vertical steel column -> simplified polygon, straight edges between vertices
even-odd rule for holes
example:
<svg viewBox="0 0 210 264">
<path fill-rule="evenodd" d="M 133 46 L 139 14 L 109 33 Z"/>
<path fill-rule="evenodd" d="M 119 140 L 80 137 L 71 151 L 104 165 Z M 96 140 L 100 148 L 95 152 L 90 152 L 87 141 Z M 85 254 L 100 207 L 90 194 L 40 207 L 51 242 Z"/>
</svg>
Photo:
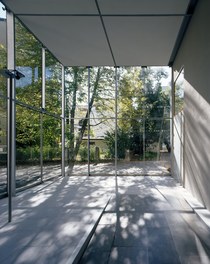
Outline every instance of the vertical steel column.
<svg viewBox="0 0 210 264">
<path fill-rule="evenodd" d="M 42 47 L 42 101 L 40 117 L 40 160 L 41 178 L 41 182 L 43 182 L 43 135 L 43 113 L 45 109 L 45 93 L 46 75 L 46 58 L 45 49 L 46 48 Z"/>
<path fill-rule="evenodd" d="M 117 133 L 118 129 L 118 95 L 118 74 L 117 67 L 115 67 L 115 191 L 116 207 L 116 211 L 117 221 L 119 221 L 119 198 L 118 185 L 117 168 L 117 160 L 118 154 L 117 143 L 118 137 Z"/>
<path fill-rule="evenodd" d="M 182 162 L 183 166 L 182 171 L 183 173 L 182 177 L 183 175 L 183 185 L 184 189 L 186 187 L 186 183 L 185 170 L 185 155 L 186 151 L 185 146 L 185 129 L 186 131 L 185 126 L 185 111 L 183 108 L 183 135 L 182 140 L 183 140 L 182 144 L 184 145 L 182 145 L 183 151 L 183 158 Z"/>
<path fill-rule="evenodd" d="M 186 183 L 185 168 L 185 159 L 186 155 L 185 152 L 186 154 L 185 141 L 186 136 L 185 133 L 186 129 L 185 122 L 185 108 L 183 105 L 183 117 L 182 122 L 183 126 L 182 133 L 182 153 L 183 157 L 182 162 L 182 170 L 183 176 L 182 174 L 183 180 L 183 185 L 184 189 L 186 187 Z M 184 94 L 185 92 L 185 85 L 186 87 L 185 74 L 184 76 Z M 184 70 L 184 66 L 183 65 L 182 71 Z M 185 105 L 185 102 L 184 103 Z"/>
<path fill-rule="evenodd" d="M 146 137 L 145 133 L 146 135 L 145 130 L 145 118 L 144 116 L 143 123 L 143 159 L 145 162 L 145 156 L 146 144 L 145 143 Z"/>
<path fill-rule="evenodd" d="M 174 125 L 175 107 L 175 91 L 174 76 L 173 67 L 171 67 L 171 97 L 170 117 L 170 135 L 171 153 L 171 173 L 174 173 Z"/>
<path fill-rule="evenodd" d="M 7 84 L 7 90 L 8 102 L 7 109 L 8 113 L 7 118 L 7 159 L 8 165 L 7 169 L 8 191 L 8 221 L 11 222 L 12 218 L 12 198 L 15 194 L 16 168 L 16 141 L 15 143 L 16 137 L 16 116 L 15 93 L 15 78 L 9 77 Z M 15 33 L 14 16 L 12 12 L 7 11 L 7 69 L 15 69 Z"/>
<path fill-rule="evenodd" d="M 90 85 L 91 87 L 90 80 L 90 67 L 88 67 L 88 105 L 87 103 L 88 107 L 88 140 L 87 144 L 88 152 L 88 176 L 90 176 L 90 111 L 89 107 L 90 103 Z"/>
<path fill-rule="evenodd" d="M 46 54 L 45 49 L 46 48 L 42 47 L 42 109 L 45 109 L 45 92 L 46 76 Z"/>
<path fill-rule="evenodd" d="M 62 168 L 61 166 L 62 177 L 65 177 L 65 69 L 63 65 L 62 66 L 62 113 L 61 117 L 62 133 L 61 131 L 62 135 Z"/>
<path fill-rule="evenodd" d="M 118 101 L 117 103 L 118 95 L 118 74 L 117 67 L 115 67 L 115 176 L 117 176 L 117 161 L 118 153 L 117 144 L 118 136 L 117 138 L 118 124 L 118 119 L 117 121 L 118 115 Z"/>
<path fill-rule="evenodd" d="M 43 112 L 41 109 L 40 116 L 40 166 L 41 182 L 43 182 Z"/>
</svg>

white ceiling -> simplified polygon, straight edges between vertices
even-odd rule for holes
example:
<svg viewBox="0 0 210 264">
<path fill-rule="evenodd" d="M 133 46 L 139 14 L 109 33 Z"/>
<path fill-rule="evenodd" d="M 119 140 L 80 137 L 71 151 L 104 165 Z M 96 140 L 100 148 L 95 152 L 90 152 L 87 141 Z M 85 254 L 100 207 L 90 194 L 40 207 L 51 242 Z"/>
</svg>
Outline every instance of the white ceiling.
<svg viewBox="0 0 210 264">
<path fill-rule="evenodd" d="M 180 37 L 179 33 L 183 23 L 188 7 L 192 0 L 85 0 L 3 0 L 2 2 L 15 14 L 56 57 L 64 66 L 138 66 L 146 65 L 149 66 L 162 66 L 168 65 L 177 45 L 177 41 Z"/>
</svg>

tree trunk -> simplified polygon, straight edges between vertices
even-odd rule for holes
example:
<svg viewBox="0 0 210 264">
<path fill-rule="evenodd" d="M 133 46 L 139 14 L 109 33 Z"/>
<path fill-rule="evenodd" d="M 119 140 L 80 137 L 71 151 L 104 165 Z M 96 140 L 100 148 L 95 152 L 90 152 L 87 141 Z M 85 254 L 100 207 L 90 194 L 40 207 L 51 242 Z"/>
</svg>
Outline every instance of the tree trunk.
<svg viewBox="0 0 210 264">
<path fill-rule="evenodd" d="M 87 127 L 88 121 L 88 117 L 89 119 L 88 113 L 90 113 L 92 109 L 94 103 L 95 97 L 96 99 L 97 90 L 101 74 L 101 68 L 98 68 L 98 69 L 95 82 L 94 85 L 94 87 L 91 99 L 89 103 L 88 109 L 86 113 L 84 120 L 83 118 L 82 126 L 80 130 L 79 134 L 76 140 L 76 144 L 74 149 L 74 153 L 73 162 L 71 163 L 75 162 L 76 158 L 80 148 L 85 131 Z"/>
</svg>

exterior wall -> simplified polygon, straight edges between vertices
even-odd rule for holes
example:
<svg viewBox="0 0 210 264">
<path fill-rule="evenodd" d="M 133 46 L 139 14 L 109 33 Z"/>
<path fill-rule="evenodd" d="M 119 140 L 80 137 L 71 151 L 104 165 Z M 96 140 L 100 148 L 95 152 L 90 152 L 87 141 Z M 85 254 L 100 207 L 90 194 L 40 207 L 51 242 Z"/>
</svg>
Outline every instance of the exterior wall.
<svg viewBox="0 0 210 264">
<path fill-rule="evenodd" d="M 182 66 L 184 66 L 185 84 L 184 107 L 185 128 L 184 143 L 184 167 L 185 187 L 210 210 L 210 126 L 210 31 L 208 27 L 210 20 L 209 12 L 210 8 L 210 0 L 200 0 L 197 5 L 196 9 L 185 36 L 173 67 L 174 72 L 179 71 Z"/>
</svg>

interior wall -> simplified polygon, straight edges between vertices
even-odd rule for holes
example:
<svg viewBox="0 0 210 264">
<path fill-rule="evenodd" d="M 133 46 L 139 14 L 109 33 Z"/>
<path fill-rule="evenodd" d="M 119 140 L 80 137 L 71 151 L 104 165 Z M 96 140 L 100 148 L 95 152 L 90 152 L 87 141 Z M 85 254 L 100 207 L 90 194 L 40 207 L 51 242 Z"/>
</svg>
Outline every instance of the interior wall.
<svg viewBox="0 0 210 264">
<path fill-rule="evenodd" d="M 200 0 L 197 5 L 184 39 L 181 46 L 175 62 L 173 66 L 174 73 L 180 70 L 183 65 L 184 67 L 185 79 L 184 112 L 185 121 L 184 150 L 184 167 L 185 187 L 196 197 L 210 210 L 210 126 L 210 31 L 208 27 L 210 20 L 209 12 L 210 8 L 210 0 Z"/>
</svg>

